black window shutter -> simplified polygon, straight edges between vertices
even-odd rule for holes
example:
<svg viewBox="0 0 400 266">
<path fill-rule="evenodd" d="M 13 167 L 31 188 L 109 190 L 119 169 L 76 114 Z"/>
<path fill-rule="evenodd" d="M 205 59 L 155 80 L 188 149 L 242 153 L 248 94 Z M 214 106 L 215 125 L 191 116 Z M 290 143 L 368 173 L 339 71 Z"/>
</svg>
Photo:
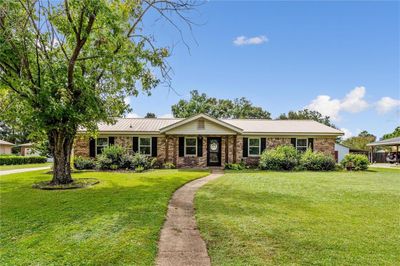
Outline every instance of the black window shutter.
<svg viewBox="0 0 400 266">
<path fill-rule="evenodd" d="M 114 145 L 114 137 L 109 137 L 109 145 Z"/>
<path fill-rule="evenodd" d="M 261 138 L 261 149 L 260 153 L 262 153 L 266 148 L 266 138 Z"/>
<path fill-rule="evenodd" d="M 202 147 L 203 149 L 202 142 L 202 137 L 198 137 L 197 140 L 197 155 L 198 157 L 202 157 L 203 150 Z"/>
<path fill-rule="evenodd" d="M 96 153 L 95 151 L 96 147 L 96 143 L 95 139 L 91 138 L 90 137 L 89 144 L 89 156 L 93 158 L 95 157 Z"/>
<path fill-rule="evenodd" d="M 313 142 L 314 139 L 313 138 L 309 138 L 308 141 L 308 148 L 310 148 L 313 152 L 314 150 L 314 140 Z"/>
<path fill-rule="evenodd" d="M 291 143 L 295 148 L 296 146 L 296 138 L 291 138 Z"/>
<path fill-rule="evenodd" d="M 179 157 L 184 157 L 184 137 L 179 137 Z"/>
<path fill-rule="evenodd" d="M 151 146 L 152 152 L 151 150 L 152 157 L 157 157 L 157 137 L 152 137 Z"/>
<path fill-rule="evenodd" d="M 133 146 L 133 151 L 134 153 L 138 152 L 139 148 L 138 146 L 139 146 L 138 140 L 139 141 L 138 137 L 133 137 L 133 143 L 132 148 Z"/>
<path fill-rule="evenodd" d="M 248 138 L 243 138 L 243 157 L 248 157 Z"/>
</svg>

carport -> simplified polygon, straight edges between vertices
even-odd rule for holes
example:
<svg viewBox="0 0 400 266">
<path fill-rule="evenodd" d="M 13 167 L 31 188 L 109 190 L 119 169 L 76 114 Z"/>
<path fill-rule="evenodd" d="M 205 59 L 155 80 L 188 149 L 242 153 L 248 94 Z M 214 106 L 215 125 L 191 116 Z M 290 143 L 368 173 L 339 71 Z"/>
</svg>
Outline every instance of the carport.
<svg viewBox="0 0 400 266">
<path fill-rule="evenodd" d="M 396 138 L 392 138 L 384 140 L 374 142 L 367 144 L 367 146 L 372 148 L 370 150 L 370 154 L 369 158 L 371 163 L 375 162 L 374 161 L 373 154 L 374 156 L 374 151 L 375 147 L 379 146 L 381 147 L 388 146 L 392 147 L 396 147 L 396 153 L 397 163 L 399 163 L 399 151 L 400 141 L 400 137 L 394 137 Z"/>
</svg>

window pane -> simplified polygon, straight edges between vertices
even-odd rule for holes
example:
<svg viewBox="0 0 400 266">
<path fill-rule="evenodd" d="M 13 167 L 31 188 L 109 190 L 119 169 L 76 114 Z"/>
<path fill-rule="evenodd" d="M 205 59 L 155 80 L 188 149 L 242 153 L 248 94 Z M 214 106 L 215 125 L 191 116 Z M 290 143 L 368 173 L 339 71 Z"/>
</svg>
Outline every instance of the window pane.
<svg viewBox="0 0 400 266">
<path fill-rule="evenodd" d="M 140 153 L 148 155 L 150 155 L 150 147 L 146 146 L 148 147 L 145 147 L 141 146 L 140 149 Z"/>
<path fill-rule="evenodd" d="M 297 148 L 298 152 L 300 152 L 301 153 L 306 151 L 307 148 L 305 147 L 299 147 Z"/>
<path fill-rule="evenodd" d="M 307 139 L 297 139 L 297 146 L 303 146 L 303 147 L 307 146 Z"/>
<path fill-rule="evenodd" d="M 184 139 L 186 140 L 186 145 L 189 146 L 196 146 L 196 138 L 188 138 Z"/>
<path fill-rule="evenodd" d="M 97 145 L 100 146 L 107 146 L 108 140 L 108 138 L 98 138 L 97 141 Z"/>
<path fill-rule="evenodd" d="M 150 138 L 140 138 L 140 145 L 150 145 Z"/>
<path fill-rule="evenodd" d="M 249 154 L 252 155 L 259 155 L 259 147 L 249 147 Z"/>
<path fill-rule="evenodd" d="M 186 155 L 196 155 L 196 147 L 186 147 Z"/>
<path fill-rule="evenodd" d="M 259 139 L 249 139 L 249 146 L 259 146 Z"/>
</svg>

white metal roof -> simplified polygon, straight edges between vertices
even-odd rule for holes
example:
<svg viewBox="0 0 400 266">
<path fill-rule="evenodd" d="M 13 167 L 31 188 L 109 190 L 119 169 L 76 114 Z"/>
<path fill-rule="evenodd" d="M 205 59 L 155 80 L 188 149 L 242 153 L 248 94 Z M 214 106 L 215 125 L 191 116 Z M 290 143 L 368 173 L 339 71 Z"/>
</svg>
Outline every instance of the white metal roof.
<svg viewBox="0 0 400 266">
<path fill-rule="evenodd" d="M 384 140 L 373 142 L 366 145 L 368 146 L 391 146 L 400 145 L 400 137 L 395 137 L 397 138 L 392 138 Z"/>
<path fill-rule="evenodd" d="M 136 132 L 134 131 L 141 132 L 158 132 L 162 128 L 171 125 L 183 119 L 163 118 L 118 118 L 116 123 L 112 125 L 101 123 L 98 126 L 99 132 Z"/>
<path fill-rule="evenodd" d="M 254 119 L 225 119 L 221 120 L 226 122 L 242 129 L 244 133 L 278 133 L 302 133 L 304 134 L 309 133 L 324 134 L 343 135 L 343 132 L 337 129 L 330 127 L 318 122 L 311 120 L 276 120 Z"/>
<path fill-rule="evenodd" d="M 207 118 L 211 121 L 217 120 L 221 122 L 220 124 L 231 125 L 232 128 L 239 129 L 244 134 L 275 134 L 277 135 L 282 134 L 287 135 L 294 134 L 335 135 L 343 135 L 343 132 L 339 130 L 311 120 L 277 120 L 255 119 L 217 119 L 211 118 L 205 115 L 201 115 L 202 118 Z M 118 118 L 115 124 L 111 125 L 103 123 L 98 124 L 99 132 L 121 132 L 119 133 L 138 132 L 161 133 L 174 124 L 180 125 L 183 120 L 193 121 L 193 117 L 185 119 L 181 118 Z"/>
<path fill-rule="evenodd" d="M 14 144 L 3 140 L 0 140 L 0 145 L 5 145 L 14 146 Z"/>
</svg>

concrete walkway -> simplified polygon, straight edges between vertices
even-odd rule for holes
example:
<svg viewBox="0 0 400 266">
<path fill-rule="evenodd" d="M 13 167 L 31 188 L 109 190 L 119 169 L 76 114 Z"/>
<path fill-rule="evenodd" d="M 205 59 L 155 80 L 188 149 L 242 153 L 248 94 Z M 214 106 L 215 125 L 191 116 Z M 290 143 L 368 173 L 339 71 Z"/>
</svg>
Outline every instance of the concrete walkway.
<svg viewBox="0 0 400 266">
<path fill-rule="evenodd" d="M 51 167 L 49 166 L 45 167 L 28 168 L 17 169 L 9 170 L 1 170 L 0 172 L 0 176 L 5 175 L 17 173 L 29 172 L 30 171 L 41 170 L 48 169 Z"/>
<path fill-rule="evenodd" d="M 162 266 L 171 265 L 169 266 L 190 265 L 208 266 L 211 265 L 204 240 L 201 237 L 195 219 L 193 202 L 196 191 L 202 186 L 210 181 L 219 177 L 223 174 L 223 170 L 213 170 L 211 174 L 203 178 L 195 180 L 183 186 L 174 193 L 169 203 L 166 221 L 162 229 L 158 247 L 158 252 L 156 265 Z"/>
</svg>

